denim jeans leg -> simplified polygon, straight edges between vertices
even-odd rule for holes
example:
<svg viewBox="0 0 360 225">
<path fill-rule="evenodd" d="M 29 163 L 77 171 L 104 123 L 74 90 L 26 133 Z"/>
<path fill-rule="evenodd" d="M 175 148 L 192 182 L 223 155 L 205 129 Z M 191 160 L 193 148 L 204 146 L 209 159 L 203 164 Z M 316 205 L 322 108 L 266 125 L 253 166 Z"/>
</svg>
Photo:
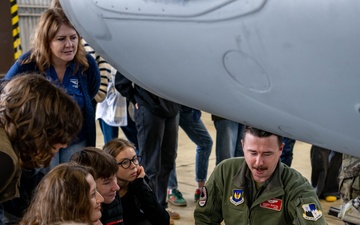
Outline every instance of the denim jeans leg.
<svg viewBox="0 0 360 225">
<path fill-rule="evenodd" d="M 178 184 L 176 170 L 176 164 L 175 162 L 175 166 L 171 172 L 169 177 L 168 186 L 169 189 L 176 189 L 178 188 Z"/>
<path fill-rule="evenodd" d="M 98 119 L 101 130 L 103 134 L 104 140 L 104 144 L 105 144 L 111 140 L 115 138 L 118 138 L 119 128 L 117 127 L 111 126 L 109 125 L 101 119 Z"/>
<path fill-rule="evenodd" d="M 51 170 L 51 169 L 60 164 L 60 154 L 61 153 L 57 152 L 52 159 L 49 166 L 47 168 L 43 168 L 43 170 L 44 174 L 45 174 Z M 61 150 L 60 148 L 59 152 Z"/>
<path fill-rule="evenodd" d="M 69 146 L 66 148 L 60 149 L 60 163 L 62 163 L 69 162 L 71 157 L 75 152 L 79 152 L 80 151 L 85 147 L 86 147 L 86 140 L 84 140 L 82 141 L 77 143 Z"/>
<path fill-rule="evenodd" d="M 80 142 L 69 146 L 66 148 L 61 148 L 58 153 L 56 153 L 54 158 L 52 160 L 49 167 L 42 171 L 46 173 L 47 172 L 56 166 L 60 164 L 65 162 L 69 162 L 72 154 L 79 151 L 83 148 L 86 147 L 86 140 L 84 140 Z"/>
<path fill-rule="evenodd" d="M 208 169 L 209 158 L 211 153 L 213 142 L 211 137 L 204 124 L 201 119 L 195 120 L 193 116 L 193 111 L 180 111 L 180 119 L 179 124 L 180 126 L 191 140 L 197 145 L 196 150 L 196 166 L 195 164 L 196 180 L 197 182 L 206 181 Z"/>
<path fill-rule="evenodd" d="M 281 162 L 282 162 L 290 167 L 292 162 L 293 156 L 293 150 L 295 142 L 295 141 L 296 140 L 285 137 L 283 137 L 283 141 L 284 145 L 283 151 L 281 157 Z"/>
<path fill-rule="evenodd" d="M 128 122 L 127 126 L 122 126 L 120 127 L 128 141 L 129 141 L 135 145 L 136 150 L 137 154 L 139 154 L 138 147 L 137 130 L 135 122 L 128 116 L 127 118 L 127 122 Z"/>
<path fill-rule="evenodd" d="M 234 157 L 235 149 L 235 144 L 237 139 L 238 127 L 238 123 L 226 119 L 222 119 L 220 120 L 214 120 L 214 124 L 216 129 L 216 165 L 218 164 L 225 159 L 229 158 Z"/>
</svg>

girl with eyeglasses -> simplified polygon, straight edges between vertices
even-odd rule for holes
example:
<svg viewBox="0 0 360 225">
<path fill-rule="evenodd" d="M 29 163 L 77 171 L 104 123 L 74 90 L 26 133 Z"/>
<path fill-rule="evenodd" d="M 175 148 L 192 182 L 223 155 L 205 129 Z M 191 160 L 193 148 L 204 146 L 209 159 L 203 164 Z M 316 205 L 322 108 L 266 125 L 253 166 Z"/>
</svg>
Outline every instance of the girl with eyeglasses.
<svg viewBox="0 0 360 225">
<path fill-rule="evenodd" d="M 110 141 L 104 145 L 103 150 L 113 156 L 118 163 L 117 182 L 120 187 L 119 196 L 120 196 L 123 209 L 124 221 L 124 225 L 132 224 L 133 225 L 170 225 L 170 218 L 168 212 L 158 203 L 156 195 L 151 189 L 147 183 L 144 168 L 140 165 L 141 157 L 136 154 L 135 147 L 133 144 L 126 140 L 119 138 Z"/>
</svg>

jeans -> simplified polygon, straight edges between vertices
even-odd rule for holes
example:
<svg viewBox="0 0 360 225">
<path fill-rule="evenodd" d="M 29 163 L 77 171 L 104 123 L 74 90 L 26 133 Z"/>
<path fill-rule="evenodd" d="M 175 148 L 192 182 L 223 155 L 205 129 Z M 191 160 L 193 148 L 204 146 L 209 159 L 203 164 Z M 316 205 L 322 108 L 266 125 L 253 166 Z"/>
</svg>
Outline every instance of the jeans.
<svg viewBox="0 0 360 225">
<path fill-rule="evenodd" d="M 214 120 L 214 125 L 216 129 L 216 165 L 220 163 L 222 160 L 233 157 L 244 156 L 242 147 L 241 142 L 242 137 L 244 128 L 243 124 L 232 121 L 225 119 L 221 119 L 217 120 Z"/>
<path fill-rule="evenodd" d="M 182 106 L 180 113 L 180 117 L 179 124 L 180 126 L 192 141 L 197 145 L 196 150 L 196 158 L 195 171 L 196 177 L 195 179 L 197 182 L 206 181 L 207 177 L 209 158 L 211 153 L 213 142 L 211 137 L 206 128 L 204 124 L 200 118 L 196 118 L 193 114 L 195 110 L 194 109 Z M 171 173 L 169 179 L 168 188 L 172 189 L 176 189 L 178 186 L 176 174 L 176 168 L 174 168 Z"/>
<path fill-rule="evenodd" d="M 138 144 L 137 137 L 137 132 L 135 122 L 129 117 L 127 118 L 128 124 L 127 126 L 122 126 L 120 127 L 128 141 L 129 141 L 134 144 L 137 149 Z M 105 144 L 111 140 L 115 138 L 118 138 L 119 134 L 119 129 L 118 127 L 114 127 L 109 125 L 101 119 L 97 119 L 99 120 L 99 124 L 104 137 L 104 142 Z"/>
<path fill-rule="evenodd" d="M 138 147 L 137 130 L 136 125 L 134 121 L 132 120 L 130 116 L 127 117 L 127 122 L 128 122 L 127 126 L 122 126 L 120 127 L 122 131 L 127 139 L 129 141 L 135 145 L 136 149 L 136 153 L 138 154 Z"/>
<path fill-rule="evenodd" d="M 56 153 L 50 164 L 50 168 L 48 169 L 51 169 L 58 165 L 62 163 L 69 162 L 72 155 L 73 154 L 76 152 L 81 151 L 85 146 L 86 148 L 86 140 L 84 140 L 80 142 L 69 146 L 66 148 L 61 148 L 58 153 Z"/>
<path fill-rule="evenodd" d="M 126 126 L 122 126 L 120 127 L 125 136 L 127 140 L 135 145 L 137 155 L 139 153 L 138 149 L 137 132 L 135 122 L 129 117 L 127 117 L 128 125 Z M 101 119 L 99 117 L 99 124 L 104 137 L 104 144 L 115 138 L 118 138 L 119 134 L 119 129 L 118 127 L 114 127 L 109 125 Z"/>
<path fill-rule="evenodd" d="M 281 162 L 282 162 L 290 167 L 292 162 L 293 156 L 293 150 L 295 142 L 295 141 L 296 140 L 292 139 L 286 137 L 283 137 L 284 148 L 283 149 L 281 156 Z"/>
<path fill-rule="evenodd" d="M 139 108 L 135 110 L 135 119 L 138 135 L 139 152 L 142 157 L 142 164 L 149 179 L 149 185 L 157 196 L 160 205 L 167 207 L 166 197 L 167 199 L 167 189 L 170 172 L 174 168 L 175 164 L 177 144 L 179 118 L 178 114 L 172 117 L 162 117 L 155 114 L 145 107 L 139 104 Z"/>
<path fill-rule="evenodd" d="M 99 120 L 99 125 L 103 134 L 104 140 L 104 144 L 108 143 L 111 140 L 115 138 L 118 138 L 119 130 L 119 128 L 117 127 L 111 126 L 109 125 L 101 119 L 99 117 L 98 122 Z"/>
</svg>

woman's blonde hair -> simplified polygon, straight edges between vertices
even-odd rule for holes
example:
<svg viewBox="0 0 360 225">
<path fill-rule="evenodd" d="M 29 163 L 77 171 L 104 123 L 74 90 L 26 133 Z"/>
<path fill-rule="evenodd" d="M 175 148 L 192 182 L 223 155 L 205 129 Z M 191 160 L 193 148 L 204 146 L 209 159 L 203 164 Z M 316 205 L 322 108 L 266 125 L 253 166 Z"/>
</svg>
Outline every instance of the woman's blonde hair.
<svg viewBox="0 0 360 225">
<path fill-rule="evenodd" d="M 44 167 L 48 166 L 53 156 L 52 150 L 55 144 L 70 144 L 79 131 L 82 125 L 82 113 L 77 103 L 63 90 L 57 87 L 40 75 L 31 73 L 29 74 L 22 74 L 15 77 L 6 83 L 1 92 L 0 97 L 0 125 L 8 136 L 15 152 L 21 160 L 23 167 L 27 168 Z"/>
<path fill-rule="evenodd" d="M 19 225 L 46 225 L 68 221 L 78 222 L 92 224 L 91 219 L 90 220 L 93 209 L 90 200 L 90 185 L 86 179 L 89 174 L 94 175 L 93 170 L 89 167 L 82 166 L 72 162 L 61 164 L 52 169 L 41 181 L 36 189 L 33 199 Z"/>
<path fill-rule="evenodd" d="M 32 37 L 31 47 L 32 51 L 29 59 L 22 62 L 23 63 L 28 63 L 32 61 L 35 61 L 39 70 L 43 73 L 45 73 L 45 70 L 50 67 L 52 60 L 52 55 L 50 47 L 50 43 L 54 38 L 56 34 L 59 30 L 61 25 L 65 25 L 75 30 L 78 36 L 78 40 L 77 51 L 74 58 L 75 66 L 75 72 L 81 68 L 82 72 L 86 70 L 89 66 L 86 56 L 86 52 L 80 40 L 81 39 L 79 34 L 68 19 L 62 9 L 58 7 L 53 7 L 48 9 L 42 14 L 36 27 L 35 33 Z"/>
</svg>

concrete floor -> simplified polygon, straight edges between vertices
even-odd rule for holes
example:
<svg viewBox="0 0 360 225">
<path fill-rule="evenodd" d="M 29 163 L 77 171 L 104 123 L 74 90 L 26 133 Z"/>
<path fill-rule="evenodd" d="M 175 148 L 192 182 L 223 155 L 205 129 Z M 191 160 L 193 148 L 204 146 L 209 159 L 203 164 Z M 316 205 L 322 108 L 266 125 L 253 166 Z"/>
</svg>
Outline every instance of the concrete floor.
<svg viewBox="0 0 360 225">
<path fill-rule="evenodd" d="M 196 187 L 195 176 L 195 145 L 186 135 L 180 127 L 179 129 L 179 139 L 177 163 L 177 172 L 179 185 L 179 189 L 187 201 L 187 206 L 183 207 L 169 206 L 174 210 L 180 214 L 181 218 L 175 221 L 175 225 L 187 225 L 194 224 L 193 213 L 195 206 L 193 199 L 194 192 Z M 294 148 L 294 158 L 291 166 L 300 172 L 309 180 L 311 175 L 310 154 L 310 149 L 311 145 L 298 141 L 297 141 Z M 203 112 L 202 119 L 214 141 L 214 144 L 210 158 L 208 174 L 212 172 L 215 165 L 215 139 L 216 133 L 210 114 Z M 341 200 L 331 203 L 321 200 L 324 215 L 329 225 L 344 225 L 342 221 L 335 217 L 327 215 L 327 212 L 330 206 L 339 207 L 341 204 Z M 97 145 L 100 149 L 103 144 L 103 138 L 100 129 L 97 130 Z M 124 137 L 120 129 L 120 137 Z"/>
</svg>

